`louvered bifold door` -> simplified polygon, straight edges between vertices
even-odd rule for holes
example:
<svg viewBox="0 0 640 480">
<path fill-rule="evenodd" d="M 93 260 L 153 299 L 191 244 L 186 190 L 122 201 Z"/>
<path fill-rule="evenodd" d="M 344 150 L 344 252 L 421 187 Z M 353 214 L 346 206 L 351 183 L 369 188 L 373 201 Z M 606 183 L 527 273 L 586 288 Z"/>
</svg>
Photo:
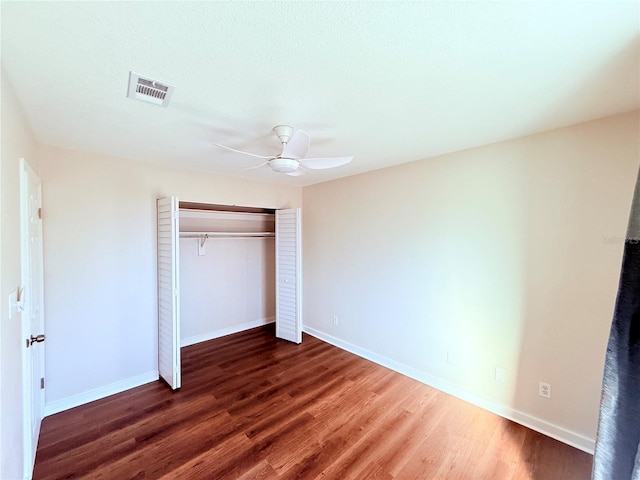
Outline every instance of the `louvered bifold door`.
<svg viewBox="0 0 640 480">
<path fill-rule="evenodd" d="M 302 303 L 301 274 L 302 269 L 301 260 L 301 209 L 276 210 L 276 337 L 300 344 L 302 340 L 302 314 L 301 307 Z"/>
<path fill-rule="evenodd" d="M 181 387 L 180 349 L 179 277 L 179 222 L 178 201 L 177 197 L 157 199 L 158 257 L 158 367 L 160 377 L 164 379 L 171 388 L 175 390 Z"/>
</svg>

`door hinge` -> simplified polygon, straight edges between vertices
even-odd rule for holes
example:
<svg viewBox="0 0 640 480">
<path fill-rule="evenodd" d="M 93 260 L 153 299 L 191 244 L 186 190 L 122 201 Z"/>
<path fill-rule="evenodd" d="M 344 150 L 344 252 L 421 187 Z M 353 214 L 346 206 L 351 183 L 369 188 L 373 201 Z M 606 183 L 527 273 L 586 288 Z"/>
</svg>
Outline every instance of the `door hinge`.
<svg viewBox="0 0 640 480">
<path fill-rule="evenodd" d="M 43 389 L 45 388 L 45 381 L 43 376 L 40 380 L 40 388 Z"/>
<path fill-rule="evenodd" d="M 38 208 L 38 218 L 41 219 L 42 219 L 42 208 L 40 208 L 42 207 Z"/>
</svg>

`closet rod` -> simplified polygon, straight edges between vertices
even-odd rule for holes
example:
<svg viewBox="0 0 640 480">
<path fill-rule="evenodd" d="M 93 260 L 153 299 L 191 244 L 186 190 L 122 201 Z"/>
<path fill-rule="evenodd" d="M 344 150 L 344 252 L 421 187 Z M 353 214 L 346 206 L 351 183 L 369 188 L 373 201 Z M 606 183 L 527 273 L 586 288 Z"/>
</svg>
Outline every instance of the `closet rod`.
<svg viewBox="0 0 640 480">
<path fill-rule="evenodd" d="M 226 238 L 231 237 L 274 237 L 276 233 L 272 232 L 180 232 L 180 238 L 209 238 L 222 237 Z"/>
</svg>

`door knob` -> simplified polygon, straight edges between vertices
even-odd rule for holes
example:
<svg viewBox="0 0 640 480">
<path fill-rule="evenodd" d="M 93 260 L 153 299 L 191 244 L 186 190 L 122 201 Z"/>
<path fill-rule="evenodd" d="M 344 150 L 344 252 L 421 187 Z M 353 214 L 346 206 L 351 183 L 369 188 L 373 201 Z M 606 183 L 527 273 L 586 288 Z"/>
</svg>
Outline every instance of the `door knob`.
<svg viewBox="0 0 640 480">
<path fill-rule="evenodd" d="M 45 335 L 43 334 L 42 334 L 35 336 L 31 335 L 30 337 L 30 341 L 29 345 L 33 345 L 33 343 L 37 343 L 44 342 L 45 340 Z"/>
</svg>

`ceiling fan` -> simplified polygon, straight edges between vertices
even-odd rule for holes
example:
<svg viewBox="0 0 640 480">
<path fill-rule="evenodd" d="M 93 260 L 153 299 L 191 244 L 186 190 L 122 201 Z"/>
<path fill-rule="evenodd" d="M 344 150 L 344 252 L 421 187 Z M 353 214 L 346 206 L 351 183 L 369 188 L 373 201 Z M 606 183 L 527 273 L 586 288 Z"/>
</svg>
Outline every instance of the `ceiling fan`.
<svg viewBox="0 0 640 480">
<path fill-rule="evenodd" d="M 296 130 L 292 127 L 287 125 L 278 125 L 272 129 L 282 144 L 282 149 L 280 154 L 273 156 L 268 156 L 260 155 L 239 150 L 220 144 L 214 144 L 217 146 L 228 150 L 258 158 L 267 160 L 259 165 L 246 170 L 256 169 L 265 166 L 269 166 L 273 171 L 294 176 L 304 175 L 309 170 L 315 170 L 333 168 L 347 164 L 352 160 L 353 156 L 335 157 L 305 158 L 308 152 L 310 145 L 310 138 L 308 134 L 300 129 Z"/>
</svg>

